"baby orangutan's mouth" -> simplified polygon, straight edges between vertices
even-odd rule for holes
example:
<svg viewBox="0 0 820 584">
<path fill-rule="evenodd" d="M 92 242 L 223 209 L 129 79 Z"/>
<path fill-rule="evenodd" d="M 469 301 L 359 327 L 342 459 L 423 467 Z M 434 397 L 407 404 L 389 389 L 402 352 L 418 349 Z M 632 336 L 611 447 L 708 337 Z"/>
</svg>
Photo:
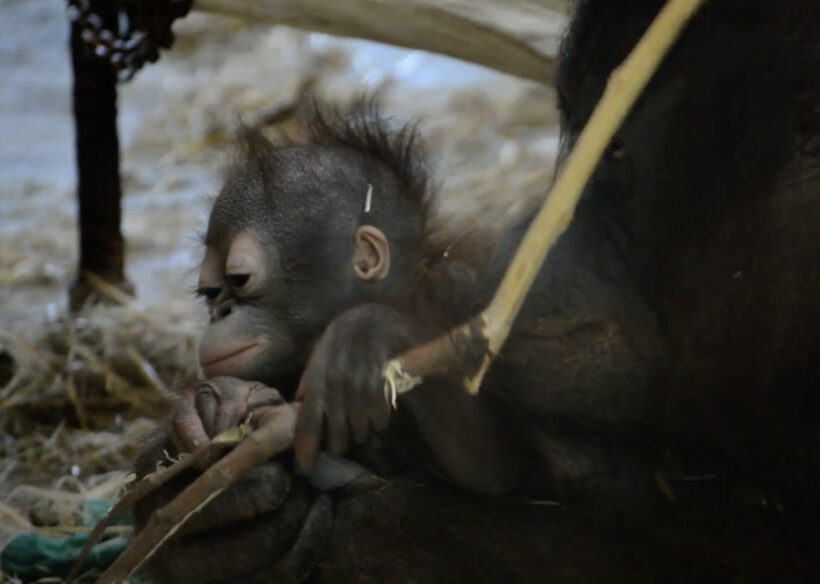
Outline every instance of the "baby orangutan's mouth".
<svg viewBox="0 0 820 584">
<path fill-rule="evenodd" d="M 262 351 L 264 347 L 262 343 L 256 341 L 238 348 L 232 348 L 226 351 L 222 351 L 216 354 L 212 353 L 208 353 L 200 355 L 200 363 L 206 377 L 213 377 L 222 375 L 235 376 L 243 369 L 243 365 L 255 357 Z"/>
</svg>

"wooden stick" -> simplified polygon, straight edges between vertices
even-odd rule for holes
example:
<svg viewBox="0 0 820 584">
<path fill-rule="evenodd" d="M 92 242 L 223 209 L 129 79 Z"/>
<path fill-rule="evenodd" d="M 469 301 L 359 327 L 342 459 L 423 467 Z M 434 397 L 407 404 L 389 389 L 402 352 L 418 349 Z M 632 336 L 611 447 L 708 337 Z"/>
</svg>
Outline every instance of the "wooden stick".
<svg viewBox="0 0 820 584">
<path fill-rule="evenodd" d="M 199 461 L 206 459 L 237 443 L 231 436 L 236 435 L 236 428 L 230 430 L 229 434 L 216 436 L 214 440 L 168 466 L 160 469 L 146 476 L 112 506 L 109 510 L 95 525 L 86 540 L 66 579 L 66 583 L 70 584 L 77 575 L 94 544 L 98 541 L 107 528 L 111 520 L 130 508 L 183 471 L 191 467 Z"/>
<path fill-rule="evenodd" d="M 245 18 L 252 22 L 267 22 L 336 35 L 367 39 L 394 45 L 436 52 L 479 64 L 496 70 L 543 83 L 551 83 L 555 69 L 555 57 L 565 23 L 566 0 L 434 0 L 194 0 L 193 9 Z"/>
<path fill-rule="evenodd" d="M 185 488 L 173 501 L 153 512 L 147 524 L 126 549 L 102 575 L 96 584 L 112 584 L 121 582 L 127 578 L 155 553 L 191 516 L 206 505 L 250 469 L 292 446 L 296 419 L 298 412 L 298 404 L 289 404 L 270 408 L 259 421 L 259 427 L 227 454 Z"/>
<path fill-rule="evenodd" d="M 523 238 L 490 305 L 477 317 L 425 345 L 413 349 L 388 362 L 384 367 L 385 391 L 391 398 L 417 385 L 424 376 L 440 372 L 444 363 L 452 370 L 465 372 L 464 386 L 469 393 L 477 393 L 485 373 L 505 341 L 531 286 L 552 246 L 571 221 L 575 207 L 586 184 L 605 149 L 642 91 L 687 22 L 705 0 L 669 0 L 627 58 L 610 76 L 604 94 L 585 127 L 550 193 Z M 477 347 L 484 347 L 479 357 L 475 353 Z M 463 347 L 470 347 L 464 360 Z"/>
</svg>

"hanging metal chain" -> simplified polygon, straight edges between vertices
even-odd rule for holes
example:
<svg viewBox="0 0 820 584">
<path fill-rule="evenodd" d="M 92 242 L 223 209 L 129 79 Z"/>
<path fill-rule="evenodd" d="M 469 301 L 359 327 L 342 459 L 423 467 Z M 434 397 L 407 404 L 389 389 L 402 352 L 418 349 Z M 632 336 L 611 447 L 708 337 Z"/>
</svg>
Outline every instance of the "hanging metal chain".
<svg viewBox="0 0 820 584">
<path fill-rule="evenodd" d="M 90 0 L 67 0 L 67 12 L 70 20 L 81 29 L 81 37 L 90 51 L 99 57 L 108 60 L 116 72 L 120 81 L 127 81 L 147 63 L 152 63 L 158 61 L 160 49 L 169 49 L 175 39 L 171 29 L 173 21 L 186 15 L 190 9 L 193 0 L 115 0 L 116 21 L 107 23 L 94 9 L 94 2 Z M 114 0 L 100 0 L 106 2 Z"/>
</svg>

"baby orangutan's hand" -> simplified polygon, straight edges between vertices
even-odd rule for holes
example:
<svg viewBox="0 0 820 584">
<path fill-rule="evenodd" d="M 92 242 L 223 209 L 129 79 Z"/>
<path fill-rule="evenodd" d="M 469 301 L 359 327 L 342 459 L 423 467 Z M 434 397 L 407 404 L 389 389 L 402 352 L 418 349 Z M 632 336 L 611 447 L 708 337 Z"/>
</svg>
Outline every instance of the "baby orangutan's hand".
<svg viewBox="0 0 820 584">
<path fill-rule="evenodd" d="M 173 442 L 180 453 L 191 452 L 209 443 L 211 439 L 223 431 L 236 426 L 248 420 L 250 416 L 259 416 L 264 408 L 281 405 L 285 403 L 278 391 L 257 382 L 250 382 L 230 377 L 215 377 L 199 384 L 186 387 L 181 390 L 174 413 L 171 426 Z"/>
</svg>

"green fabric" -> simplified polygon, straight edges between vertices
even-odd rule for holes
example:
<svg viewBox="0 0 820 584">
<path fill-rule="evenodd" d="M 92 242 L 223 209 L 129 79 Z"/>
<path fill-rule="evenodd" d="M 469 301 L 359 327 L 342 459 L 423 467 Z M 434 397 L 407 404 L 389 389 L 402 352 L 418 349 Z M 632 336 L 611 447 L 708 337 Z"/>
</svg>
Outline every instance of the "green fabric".
<svg viewBox="0 0 820 584">
<path fill-rule="evenodd" d="M 5 574 L 16 576 L 24 582 L 31 582 L 46 576 L 67 576 L 87 539 L 88 533 L 73 534 L 67 537 L 57 538 L 33 532 L 14 537 L 0 553 L 0 567 Z M 99 571 L 105 570 L 125 548 L 131 539 L 129 534 L 111 534 L 103 536 L 97 544 L 92 547 L 80 573 L 92 570 Z M 90 520 L 89 524 L 93 525 L 102 517 L 111 505 L 110 501 L 99 500 L 88 502 L 83 514 Z"/>
</svg>

